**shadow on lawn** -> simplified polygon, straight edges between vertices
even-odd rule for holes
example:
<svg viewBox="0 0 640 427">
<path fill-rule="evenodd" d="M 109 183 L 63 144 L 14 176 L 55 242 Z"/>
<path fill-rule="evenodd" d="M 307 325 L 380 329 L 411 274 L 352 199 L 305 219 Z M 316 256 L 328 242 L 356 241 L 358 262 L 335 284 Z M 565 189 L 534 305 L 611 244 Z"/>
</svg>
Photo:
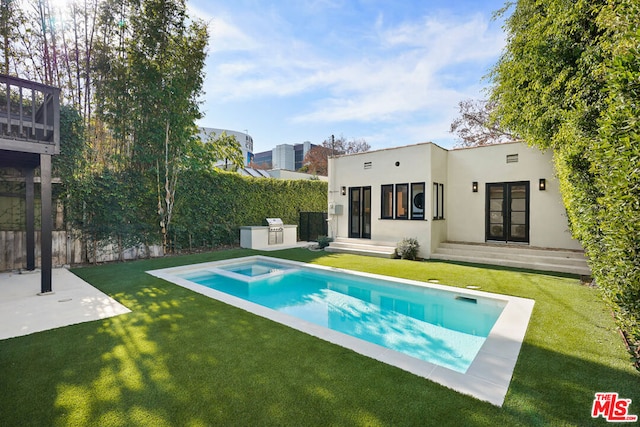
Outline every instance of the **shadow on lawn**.
<svg viewBox="0 0 640 427">
<path fill-rule="evenodd" d="M 580 278 L 581 276 L 575 274 L 550 271 L 544 271 L 531 269 L 519 268 L 504 266 L 484 264 L 466 262 L 441 260 L 426 260 L 425 262 L 431 263 L 448 264 L 466 267 L 481 268 L 481 269 L 499 271 L 505 271 L 536 274 L 542 274 L 550 276 L 565 278 Z"/>
</svg>

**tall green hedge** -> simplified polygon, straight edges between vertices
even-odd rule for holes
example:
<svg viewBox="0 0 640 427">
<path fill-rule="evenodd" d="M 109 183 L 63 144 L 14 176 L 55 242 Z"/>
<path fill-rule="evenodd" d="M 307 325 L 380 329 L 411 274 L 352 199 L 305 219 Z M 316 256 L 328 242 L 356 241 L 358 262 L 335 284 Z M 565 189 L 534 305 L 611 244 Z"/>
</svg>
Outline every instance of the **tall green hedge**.
<svg viewBox="0 0 640 427">
<path fill-rule="evenodd" d="M 175 214 L 171 233 L 176 249 L 214 246 L 239 242 L 239 226 L 264 225 L 265 217 L 281 217 L 285 224 L 299 224 L 299 212 L 304 211 L 313 211 L 324 212 L 327 208 L 327 183 L 316 180 L 284 180 L 244 177 L 235 173 L 219 171 L 220 172 L 191 172 L 182 176 L 176 195 Z"/>
<path fill-rule="evenodd" d="M 631 351 L 638 365 L 640 361 L 640 102 L 640 3 L 636 0 L 600 0 L 584 1 L 548 0 L 518 0 L 506 22 L 508 45 L 492 73 L 494 87 L 492 97 L 498 106 L 496 116 L 501 123 L 533 145 L 553 151 L 563 197 L 574 236 L 580 240 L 588 254 L 594 277 L 606 300 L 610 302 L 620 326 L 628 339 Z"/>
<path fill-rule="evenodd" d="M 173 218 L 169 227 L 170 249 L 176 251 L 206 249 L 238 243 L 239 239 L 239 226 L 262 225 L 266 217 L 281 217 L 286 224 L 298 224 L 300 211 L 327 211 L 327 183 L 315 180 L 282 180 L 246 177 L 231 172 L 203 171 L 185 171 L 178 180 Z M 67 202 L 69 215 L 72 227 L 83 232 L 85 238 L 105 243 L 114 242 L 125 247 L 141 243 L 150 244 L 159 243 L 161 238 L 159 220 L 154 210 L 157 205 L 157 196 L 148 190 L 139 174 L 132 170 L 116 171 L 104 170 L 98 173 L 87 174 L 78 178 Z"/>
</svg>

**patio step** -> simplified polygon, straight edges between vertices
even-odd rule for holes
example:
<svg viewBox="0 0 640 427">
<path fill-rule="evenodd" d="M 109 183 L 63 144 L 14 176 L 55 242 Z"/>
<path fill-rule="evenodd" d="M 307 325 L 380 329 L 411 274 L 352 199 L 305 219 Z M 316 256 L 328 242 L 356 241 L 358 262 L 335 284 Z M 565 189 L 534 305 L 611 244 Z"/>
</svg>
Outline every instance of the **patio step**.
<svg viewBox="0 0 640 427">
<path fill-rule="evenodd" d="M 325 252 L 340 253 L 348 253 L 360 255 L 387 258 L 396 258 L 396 244 L 388 242 L 379 242 L 366 239 L 351 239 L 338 237 L 335 241 L 331 242 L 329 246 L 325 248 Z"/>
<path fill-rule="evenodd" d="M 547 271 L 567 273 L 585 276 L 590 276 L 591 272 L 583 251 L 573 250 L 564 250 L 523 246 L 515 244 L 484 244 L 449 242 L 444 242 L 432 253 L 431 259 L 465 262 Z"/>
</svg>

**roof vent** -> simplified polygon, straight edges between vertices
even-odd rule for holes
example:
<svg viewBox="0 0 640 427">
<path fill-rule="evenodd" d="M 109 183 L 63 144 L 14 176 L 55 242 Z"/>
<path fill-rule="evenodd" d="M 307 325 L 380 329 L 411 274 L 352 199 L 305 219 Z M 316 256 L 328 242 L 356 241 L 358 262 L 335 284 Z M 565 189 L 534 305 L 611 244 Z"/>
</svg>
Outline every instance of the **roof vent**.
<svg viewBox="0 0 640 427">
<path fill-rule="evenodd" d="M 518 154 L 510 154 L 506 156 L 506 163 L 517 163 L 518 161 Z"/>
<path fill-rule="evenodd" d="M 372 162 L 368 161 L 370 162 L 364 162 L 364 169 L 371 169 L 372 167 Z"/>
</svg>

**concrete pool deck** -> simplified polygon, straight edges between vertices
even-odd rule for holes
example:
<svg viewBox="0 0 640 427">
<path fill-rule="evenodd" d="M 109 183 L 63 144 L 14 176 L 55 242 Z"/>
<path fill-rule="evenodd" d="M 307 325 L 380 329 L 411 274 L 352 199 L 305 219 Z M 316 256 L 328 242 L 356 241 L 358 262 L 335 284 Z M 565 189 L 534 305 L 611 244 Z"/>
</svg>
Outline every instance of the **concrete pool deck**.
<svg viewBox="0 0 640 427">
<path fill-rule="evenodd" d="M 319 338 L 352 350 L 364 355 L 420 376 L 452 389 L 498 406 L 503 405 L 534 306 L 533 300 L 466 289 L 352 271 L 347 272 L 360 276 L 389 280 L 394 282 L 445 290 L 456 294 L 496 299 L 507 302 L 505 307 L 471 365 L 464 374 L 386 348 L 265 307 L 242 299 L 195 283 L 177 276 L 179 275 L 240 260 L 240 259 L 220 261 L 149 271 L 147 273 L 193 291 L 285 325 Z M 347 271 L 338 269 L 261 256 L 241 258 L 275 262 L 332 271 Z"/>
<path fill-rule="evenodd" d="M 10 272 L 0 273 L 0 340 L 11 338 L 85 322 L 107 318 L 130 312 L 129 309 L 103 293 L 64 268 L 52 269 L 52 293 L 39 296 L 41 275 L 39 271 L 22 273 L 14 273 Z"/>
</svg>

